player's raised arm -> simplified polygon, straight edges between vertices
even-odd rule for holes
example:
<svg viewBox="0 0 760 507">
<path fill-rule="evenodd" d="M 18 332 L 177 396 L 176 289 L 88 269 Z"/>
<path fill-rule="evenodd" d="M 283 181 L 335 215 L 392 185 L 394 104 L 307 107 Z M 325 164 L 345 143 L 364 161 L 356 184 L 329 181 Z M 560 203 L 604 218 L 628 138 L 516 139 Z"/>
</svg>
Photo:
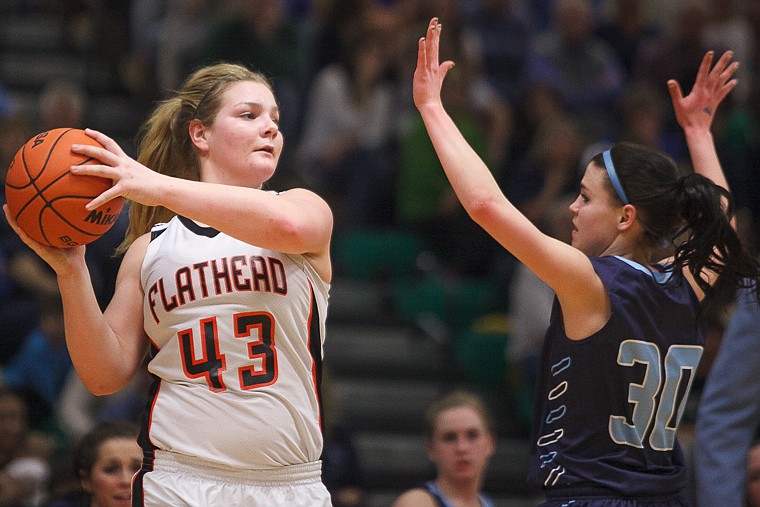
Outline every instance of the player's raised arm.
<svg viewBox="0 0 760 507">
<path fill-rule="evenodd" d="M 596 302 L 593 308 L 606 309 L 604 289 L 585 253 L 540 232 L 504 195 L 484 162 L 468 144 L 442 104 L 440 91 L 446 75 L 455 65 L 450 61 L 439 62 L 439 45 L 442 25 L 433 17 L 427 28 L 426 35 L 418 41 L 418 54 L 413 86 L 415 104 L 421 115 L 433 145 L 456 195 L 471 218 L 557 292 L 566 312 L 577 310 L 587 317 L 588 307 L 583 308 L 577 302 L 584 301 Z M 595 320 L 604 320 L 603 309 Z"/>
<path fill-rule="evenodd" d="M 713 65 L 714 53 L 709 50 L 702 59 L 693 87 L 687 96 L 683 96 L 680 84 L 675 80 L 669 80 L 667 84 L 671 97 L 676 118 L 685 135 L 694 171 L 708 178 L 718 185 L 729 191 L 729 187 L 716 152 L 711 126 L 717 110 L 723 100 L 737 84 L 737 80 L 732 78 L 739 66 L 739 62 L 731 60 L 734 54 L 730 51 L 725 52 Z"/>
</svg>

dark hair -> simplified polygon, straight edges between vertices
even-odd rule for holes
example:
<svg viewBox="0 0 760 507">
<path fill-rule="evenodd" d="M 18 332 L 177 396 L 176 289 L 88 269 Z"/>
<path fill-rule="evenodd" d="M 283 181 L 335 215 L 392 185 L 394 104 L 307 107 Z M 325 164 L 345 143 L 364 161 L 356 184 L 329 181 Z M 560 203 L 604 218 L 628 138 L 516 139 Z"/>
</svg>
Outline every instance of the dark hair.
<svg viewBox="0 0 760 507">
<path fill-rule="evenodd" d="M 668 268 L 679 274 L 686 267 L 705 294 L 705 303 L 724 301 L 738 287 L 745 287 L 760 277 L 760 265 L 744 248 L 730 221 L 733 212 L 731 194 L 725 189 L 703 176 L 692 171 L 681 171 L 673 160 L 665 153 L 631 143 L 618 143 L 610 150 L 614 166 L 625 194 L 638 211 L 640 221 L 653 246 L 666 245 L 672 248 L 673 258 Z M 718 278 L 713 286 L 702 274 L 706 270 L 714 272 Z M 602 153 L 591 160 L 600 167 L 605 168 Z M 608 179 L 609 191 L 613 198 L 620 200 Z M 755 289 L 760 293 L 757 283 Z"/>
<path fill-rule="evenodd" d="M 80 479 L 89 475 L 96 460 L 98 451 L 101 445 L 108 440 L 116 438 L 123 438 L 136 439 L 138 432 L 137 427 L 131 422 L 120 420 L 105 421 L 99 425 L 85 435 L 79 442 L 75 450 L 74 457 L 74 471 L 77 477 Z"/>
</svg>

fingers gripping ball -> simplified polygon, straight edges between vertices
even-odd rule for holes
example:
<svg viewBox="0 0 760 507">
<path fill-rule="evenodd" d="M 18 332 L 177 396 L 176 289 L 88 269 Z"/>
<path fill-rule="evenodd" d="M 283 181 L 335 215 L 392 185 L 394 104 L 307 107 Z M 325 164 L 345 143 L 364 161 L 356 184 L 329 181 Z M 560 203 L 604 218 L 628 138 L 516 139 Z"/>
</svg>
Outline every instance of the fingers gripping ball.
<svg viewBox="0 0 760 507">
<path fill-rule="evenodd" d="M 112 183 L 109 179 L 70 173 L 69 168 L 73 165 L 100 162 L 85 156 L 73 153 L 70 149 L 72 144 L 102 145 L 78 129 L 58 128 L 37 134 L 18 150 L 8 169 L 5 190 L 9 210 L 21 229 L 37 242 L 56 247 L 67 248 L 92 242 L 108 231 L 115 222 L 124 204 L 124 198 L 117 198 L 91 211 L 84 209 L 87 203 L 111 187 Z"/>
</svg>

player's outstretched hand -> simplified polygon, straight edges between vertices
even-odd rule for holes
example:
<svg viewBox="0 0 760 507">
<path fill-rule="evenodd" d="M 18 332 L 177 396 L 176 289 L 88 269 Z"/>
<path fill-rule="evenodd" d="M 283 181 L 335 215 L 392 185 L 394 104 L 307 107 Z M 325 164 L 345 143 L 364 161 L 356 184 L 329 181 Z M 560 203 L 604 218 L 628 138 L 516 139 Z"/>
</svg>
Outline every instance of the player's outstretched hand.
<svg viewBox="0 0 760 507">
<path fill-rule="evenodd" d="M 101 164 L 88 164 L 76 166 L 72 166 L 71 171 L 76 174 L 97 176 L 110 179 L 113 183 L 112 187 L 86 205 L 87 210 L 94 209 L 119 196 L 147 205 L 157 205 L 159 192 L 158 187 L 158 182 L 166 177 L 146 167 L 127 155 L 115 141 L 103 133 L 90 129 L 85 129 L 86 134 L 98 141 L 104 148 L 88 145 L 72 145 L 72 151 L 99 160 Z"/>
<path fill-rule="evenodd" d="M 737 80 L 731 78 L 739 66 L 737 61 L 732 62 L 733 53 L 727 50 L 712 67 L 712 63 L 714 55 L 714 51 L 708 51 L 703 58 L 698 71 L 694 85 L 690 93 L 684 98 L 680 85 L 676 80 L 672 79 L 667 82 L 668 89 L 670 93 L 677 121 L 682 128 L 701 128 L 710 129 L 717 107 L 722 101 L 737 84 Z"/>
<path fill-rule="evenodd" d="M 418 58 L 413 80 L 413 96 L 415 105 L 419 110 L 428 105 L 441 105 L 441 89 L 443 81 L 448 71 L 454 66 L 454 62 L 449 60 L 439 63 L 440 36 L 442 25 L 438 22 L 438 18 L 434 17 L 429 23 L 425 37 L 420 38 L 418 42 Z"/>
<path fill-rule="evenodd" d="M 73 266 L 79 265 L 81 267 L 85 267 L 85 245 L 80 245 L 69 248 L 59 248 L 45 245 L 36 241 L 29 236 L 21 229 L 13 218 L 7 204 L 3 204 L 3 209 L 6 219 L 13 230 L 26 245 L 30 248 L 41 258 L 50 265 L 57 275 L 65 274 L 68 271 L 72 270 Z"/>
</svg>

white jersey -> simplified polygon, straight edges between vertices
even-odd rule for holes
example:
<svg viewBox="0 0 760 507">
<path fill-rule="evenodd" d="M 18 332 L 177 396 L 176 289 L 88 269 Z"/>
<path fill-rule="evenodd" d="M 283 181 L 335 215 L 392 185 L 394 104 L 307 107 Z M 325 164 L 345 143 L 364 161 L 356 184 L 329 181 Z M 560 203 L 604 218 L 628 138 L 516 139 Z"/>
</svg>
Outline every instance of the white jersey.
<svg viewBox="0 0 760 507">
<path fill-rule="evenodd" d="M 321 279 L 303 256 L 286 254 L 254 246 L 184 218 L 178 217 L 154 227 L 141 272 L 144 291 L 144 328 L 151 342 L 151 358 L 147 369 L 156 377 L 150 409 L 139 441 L 146 451 L 162 450 L 195 457 L 220 466 L 247 469 L 269 469 L 318 461 L 322 450 L 321 415 L 319 386 L 329 285 Z"/>
</svg>

